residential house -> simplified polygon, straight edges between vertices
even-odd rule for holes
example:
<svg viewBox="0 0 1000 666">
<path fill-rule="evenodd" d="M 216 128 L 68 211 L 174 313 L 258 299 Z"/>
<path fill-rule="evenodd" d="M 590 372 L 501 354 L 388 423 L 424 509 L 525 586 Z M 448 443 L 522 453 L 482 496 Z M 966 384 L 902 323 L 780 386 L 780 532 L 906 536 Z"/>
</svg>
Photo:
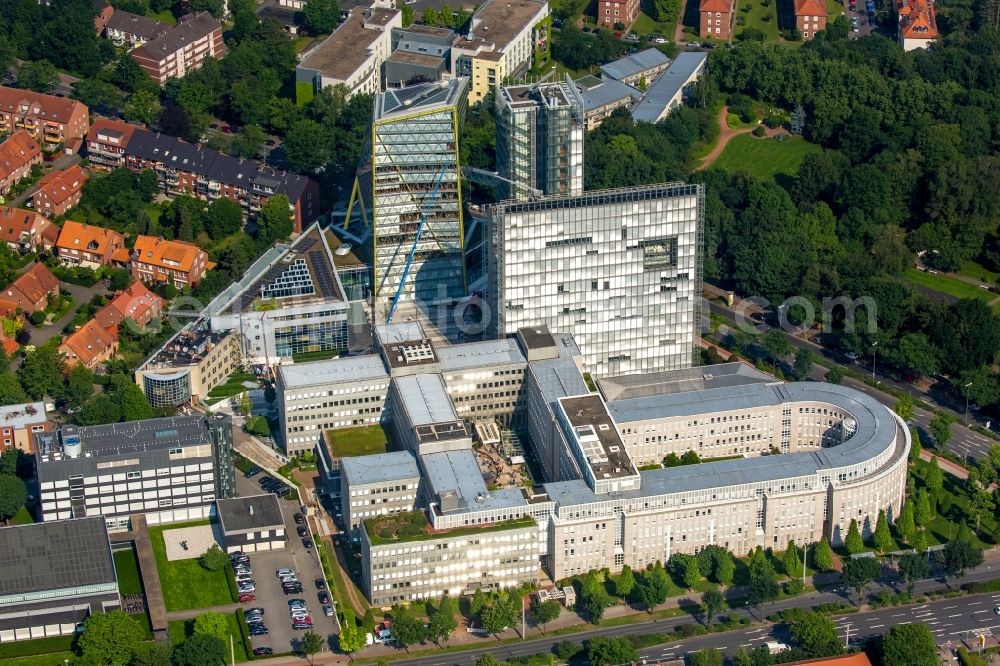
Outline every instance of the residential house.
<svg viewBox="0 0 1000 666">
<path fill-rule="evenodd" d="M 0 145 L 0 195 L 5 195 L 16 184 L 30 175 L 32 166 L 41 163 L 43 158 L 40 147 L 26 130 L 18 130 Z"/>
<path fill-rule="evenodd" d="M 52 249 L 59 237 L 59 228 L 43 215 L 33 211 L 10 207 L 0 208 L 0 240 L 7 243 L 8 247 L 15 252 L 26 253 Z"/>
<path fill-rule="evenodd" d="M 116 10 L 106 24 L 105 31 L 105 37 L 112 41 L 118 47 L 126 47 L 133 49 L 166 34 L 172 28 L 169 24 L 144 16 L 121 10 Z"/>
<path fill-rule="evenodd" d="M 182 17 L 178 24 L 162 35 L 134 49 L 130 54 L 143 70 L 159 85 L 163 86 L 171 78 L 180 78 L 190 71 L 200 68 L 205 59 L 210 57 L 221 60 L 225 52 L 222 35 L 221 23 L 207 12 L 200 12 Z"/>
<path fill-rule="evenodd" d="M 115 257 L 115 261 L 129 264 L 133 273 L 145 282 L 172 283 L 177 289 L 196 285 L 215 264 L 208 261 L 208 254 L 196 245 L 182 241 L 168 240 L 151 236 L 139 235 L 131 251 L 119 250 Z M 121 261 L 128 253 L 126 261 Z"/>
<path fill-rule="evenodd" d="M 94 30 L 96 36 L 101 36 L 104 32 L 108 23 L 115 12 L 114 6 L 105 3 L 101 0 L 95 0 L 95 8 L 96 14 L 94 18 Z"/>
<path fill-rule="evenodd" d="M 57 253 L 63 264 L 78 265 L 93 268 L 111 263 L 112 256 L 116 251 L 124 248 L 124 239 L 122 235 L 115 231 L 96 226 L 69 220 L 65 220 L 56 245 Z"/>
<path fill-rule="evenodd" d="M 628 29 L 637 19 L 640 8 L 640 0 L 598 0 L 597 21 L 600 26 L 611 29 L 616 29 L 616 24 L 620 24 L 621 29 Z"/>
<path fill-rule="evenodd" d="M 44 402 L 35 402 L 23 404 L 8 405 L 0 407 L 0 452 L 14 448 L 19 449 L 27 453 L 33 453 L 33 434 L 49 431 L 52 427 L 48 421 Z"/>
<path fill-rule="evenodd" d="M 0 313 L 7 315 L 15 313 L 19 307 L 23 313 L 32 313 L 43 310 L 47 307 L 50 296 L 58 294 L 59 281 L 42 263 L 35 263 L 30 269 L 25 272 L 10 285 L 0 291 Z"/>
<path fill-rule="evenodd" d="M 0 133 L 24 129 L 40 144 L 49 149 L 55 148 L 60 143 L 69 144 L 72 140 L 81 139 L 86 136 L 89 128 L 89 108 L 76 100 L 19 89 L 0 86 Z"/>
<path fill-rule="evenodd" d="M 700 19 L 699 23 L 701 37 L 710 37 L 722 40 L 727 40 L 731 38 L 732 21 L 734 6 L 733 0 L 701 0 L 699 8 Z"/>
<path fill-rule="evenodd" d="M 95 313 L 93 320 L 101 327 L 115 334 L 121 322 L 127 319 L 131 319 L 140 327 L 144 327 L 161 314 L 166 304 L 164 299 L 148 290 L 141 281 L 137 281 L 128 288 L 117 292 L 110 302 Z"/>
<path fill-rule="evenodd" d="M 111 358 L 117 349 L 118 343 L 116 336 L 91 319 L 81 326 L 78 330 L 66 337 L 59 347 L 59 352 L 63 354 L 67 367 L 82 365 L 89 369 L 93 369 L 103 362 Z"/>
<path fill-rule="evenodd" d="M 921 48 L 925 49 L 940 36 L 936 24 L 935 8 L 932 0 L 897 0 L 898 32 L 898 39 L 901 46 L 907 51 Z"/>
<path fill-rule="evenodd" d="M 87 137 L 87 157 L 91 165 L 98 168 L 110 170 L 116 168 L 127 167 L 126 152 L 125 148 L 135 131 L 143 127 L 107 118 L 97 117 Z"/>
<path fill-rule="evenodd" d="M 795 0 L 794 4 L 796 27 L 804 40 L 810 40 L 815 37 L 818 32 L 826 29 L 827 11 L 825 3 L 820 0 Z"/>
<path fill-rule="evenodd" d="M 50 217 L 58 217 L 63 215 L 71 208 L 78 204 L 82 196 L 84 185 L 89 178 L 88 174 L 76 163 L 65 170 L 55 170 L 42 177 L 38 182 L 38 188 L 33 197 L 34 209 Z"/>
</svg>

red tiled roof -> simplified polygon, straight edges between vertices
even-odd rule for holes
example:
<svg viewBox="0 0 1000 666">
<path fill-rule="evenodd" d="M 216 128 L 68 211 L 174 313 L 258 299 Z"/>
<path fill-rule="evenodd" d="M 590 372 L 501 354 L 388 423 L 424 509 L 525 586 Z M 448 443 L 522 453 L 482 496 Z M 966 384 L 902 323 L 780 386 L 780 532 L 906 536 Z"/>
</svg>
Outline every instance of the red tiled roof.
<svg viewBox="0 0 1000 666">
<path fill-rule="evenodd" d="M 101 136 L 107 136 L 111 134 L 120 138 L 119 146 L 124 147 L 137 129 L 141 129 L 143 127 L 116 120 L 102 117 L 97 117 L 90 129 L 88 136 L 88 141 L 104 141 Z"/>
<path fill-rule="evenodd" d="M 732 0 L 701 0 L 699 7 L 699 11 L 704 12 L 706 11 L 731 13 L 733 8 L 733 4 Z"/>
<path fill-rule="evenodd" d="M 899 17 L 899 28 L 900 36 L 905 39 L 936 39 L 939 35 L 937 27 L 934 7 L 931 0 L 901 0 L 897 6 L 897 10 Z"/>
<path fill-rule="evenodd" d="M 30 234 L 33 229 L 47 240 L 58 236 L 58 228 L 46 217 L 36 212 L 18 208 L 6 207 L 0 209 L 0 239 L 9 243 L 17 243 L 22 234 Z"/>
<path fill-rule="evenodd" d="M 97 325 L 94 320 L 89 320 L 78 330 L 66 338 L 60 346 L 60 351 L 69 356 L 74 355 L 79 361 L 88 366 L 97 358 L 111 349 L 114 345 L 114 339 L 111 333 Z"/>
<path fill-rule="evenodd" d="M 89 177 L 85 171 L 78 165 L 74 165 L 63 171 L 53 171 L 45 175 L 38 181 L 39 193 L 43 193 L 56 204 L 60 204 L 81 190 Z"/>
<path fill-rule="evenodd" d="M 104 255 L 109 248 L 121 248 L 124 244 L 124 239 L 118 232 L 100 227 L 70 220 L 66 220 L 63 226 L 57 242 L 57 249 L 72 249 Z"/>
<path fill-rule="evenodd" d="M 88 109 L 81 102 L 72 99 L 39 93 L 26 90 L 0 86 L 0 111 L 16 114 L 20 114 L 22 105 L 26 104 L 30 107 L 38 110 L 38 116 L 45 121 L 57 123 L 66 123 L 79 108 Z"/>
<path fill-rule="evenodd" d="M 164 269 L 170 269 L 188 273 L 192 270 L 196 258 L 205 252 L 196 245 L 184 241 L 166 240 L 151 236 L 138 235 L 133 249 L 136 254 L 137 261 Z"/>
<path fill-rule="evenodd" d="M 59 281 L 42 263 L 36 263 L 11 285 L 20 290 L 25 296 L 33 302 L 37 302 L 50 293 L 54 292 L 59 286 Z"/>
<path fill-rule="evenodd" d="M 796 16 L 826 16 L 827 12 L 825 4 L 819 0 L 795 0 L 794 5 Z"/>
<path fill-rule="evenodd" d="M 797 665 L 822 666 L 873 666 L 864 652 L 850 654 L 832 657 L 813 659 L 793 662 L 788 666 Z"/>
<path fill-rule="evenodd" d="M 142 325 L 148 322 L 152 311 L 159 311 L 165 306 L 166 301 L 157 295 L 148 290 L 141 281 L 137 281 L 126 290 L 118 292 L 114 298 L 94 315 L 94 320 L 99 326 L 113 332 L 124 319 L 130 318 Z"/>
<path fill-rule="evenodd" d="M 19 130 L 4 141 L 0 146 L 0 178 L 6 178 L 13 172 L 31 161 L 41 153 L 41 149 L 29 133 L 24 130 Z"/>
</svg>

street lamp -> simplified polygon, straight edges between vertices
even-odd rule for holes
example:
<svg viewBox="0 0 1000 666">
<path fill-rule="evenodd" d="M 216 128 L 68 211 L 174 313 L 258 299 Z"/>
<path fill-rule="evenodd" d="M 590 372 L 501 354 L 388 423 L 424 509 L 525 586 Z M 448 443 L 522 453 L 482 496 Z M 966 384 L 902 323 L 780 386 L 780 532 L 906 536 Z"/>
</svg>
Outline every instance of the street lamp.
<svg viewBox="0 0 1000 666">
<path fill-rule="evenodd" d="M 876 365 L 877 349 L 878 341 L 872 342 L 873 358 L 873 367 L 872 374 L 873 382 L 876 381 Z"/>
<path fill-rule="evenodd" d="M 966 401 L 965 412 L 965 416 L 964 425 L 968 426 L 969 396 L 969 392 L 967 389 L 973 386 L 973 382 L 969 382 L 964 386 L 965 392 Z"/>
</svg>

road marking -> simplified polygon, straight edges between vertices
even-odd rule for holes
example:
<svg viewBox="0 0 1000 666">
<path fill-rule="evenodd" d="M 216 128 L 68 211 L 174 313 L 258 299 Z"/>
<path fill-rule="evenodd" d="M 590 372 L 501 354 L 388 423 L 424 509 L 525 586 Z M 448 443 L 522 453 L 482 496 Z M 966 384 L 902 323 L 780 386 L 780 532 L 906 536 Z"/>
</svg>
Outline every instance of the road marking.
<svg viewBox="0 0 1000 666">
<path fill-rule="evenodd" d="M 873 629 L 876 628 L 880 628 L 886 626 L 883 624 L 879 624 L 877 625 L 871 625 L 870 629 L 871 628 Z"/>
<path fill-rule="evenodd" d="M 961 613 L 957 614 L 949 615 L 948 618 L 951 618 L 958 617 L 962 614 Z"/>
<path fill-rule="evenodd" d="M 984 613 L 989 611 L 986 609 L 981 610 L 973 611 L 973 614 Z"/>
<path fill-rule="evenodd" d="M 935 625 L 940 624 L 939 620 L 934 622 L 926 622 L 925 624 L 932 626 Z"/>
<path fill-rule="evenodd" d="M 951 609 L 958 607 L 953 605 L 954 606 L 949 606 L 943 607 L 944 610 Z"/>
<path fill-rule="evenodd" d="M 896 618 L 899 617 L 903 617 L 907 614 L 903 613 L 899 613 L 901 614 L 895 614 L 890 617 Z"/>
</svg>

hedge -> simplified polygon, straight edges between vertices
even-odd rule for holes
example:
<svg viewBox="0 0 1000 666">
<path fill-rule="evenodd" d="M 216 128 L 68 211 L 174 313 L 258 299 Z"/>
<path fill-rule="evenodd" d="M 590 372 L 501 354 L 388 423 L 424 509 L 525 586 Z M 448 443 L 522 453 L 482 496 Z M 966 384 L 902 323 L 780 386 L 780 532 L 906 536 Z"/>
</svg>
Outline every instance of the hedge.
<svg viewBox="0 0 1000 666">
<path fill-rule="evenodd" d="M 988 593 L 1000 591 L 1000 578 L 983 581 L 979 581 L 963 584 L 961 587 L 970 593 Z"/>
<path fill-rule="evenodd" d="M 234 612 L 238 628 L 239 626 L 240 636 L 245 652 L 248 656 L 252 657 L 253 653 L 253 649 L 250 638 L 248 624 L 246 621 L 243 609 L 237 609 Z"/>
</svg>

